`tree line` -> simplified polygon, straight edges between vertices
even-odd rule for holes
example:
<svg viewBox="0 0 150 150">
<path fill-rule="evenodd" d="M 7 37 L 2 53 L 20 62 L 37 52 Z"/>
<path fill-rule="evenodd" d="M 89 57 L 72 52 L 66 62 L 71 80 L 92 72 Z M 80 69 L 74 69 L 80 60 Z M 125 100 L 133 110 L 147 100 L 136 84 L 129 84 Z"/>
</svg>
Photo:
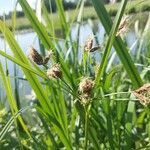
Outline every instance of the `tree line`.
<svg viewBox="0 0 150 150">
<path fill-rule="evenodd" d="M 77 5 L 79 0 L 70 1 L 62 0 L 63 5 L 64 9 L 64 10 L 68 10 L 76 8 Z M 56 5 L 55 0 L 44 0 L 44 3 L 48 11 L 51 12 L 49 11 L 56 12 L 57 10 L 57 9 Z M 12 14 L 12 12 L 7 13 L 9 14 L 5 14 L 2 16 L 0 16 L 0 18 L 1 20 L 4 16 L 6 20 L 7 19 L 11 18 Z M 24 17 L 25 13 L 24 15 L 24 12 L 20 11 L 16 11 L 16 16 L 17 18 L 22 17 Z M 85 2 L 85 6 L 91 6 L 92 4 L 92 0 L 86 0 Z M 105 4 L 106 3 L 108 3 L 112 0 L 103 0 Z M 116 0 L 116 2 L 122 1 L 120 0 Z"/>
</svg>

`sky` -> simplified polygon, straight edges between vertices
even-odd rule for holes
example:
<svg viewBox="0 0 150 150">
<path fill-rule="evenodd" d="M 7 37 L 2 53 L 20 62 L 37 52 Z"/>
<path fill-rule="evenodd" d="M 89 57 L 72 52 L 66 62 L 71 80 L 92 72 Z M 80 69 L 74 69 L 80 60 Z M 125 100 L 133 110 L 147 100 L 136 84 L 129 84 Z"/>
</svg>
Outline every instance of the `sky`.
<svg viewBox="0 0 150 150">
<path fill-rule="evenodd" d="M 17 0 L 0 0 L 0 14 L 1 16 L 4 12 L 7 13 L 10 11 L 12 11 L 14 9 L 15 3 Z M 31 7 L 35 8 L 35 6 L 36 0 L 27 0 Z M 21 8 L 18 4 L 17 9 L 20 10 L 21 10 Z"/>
</svg>

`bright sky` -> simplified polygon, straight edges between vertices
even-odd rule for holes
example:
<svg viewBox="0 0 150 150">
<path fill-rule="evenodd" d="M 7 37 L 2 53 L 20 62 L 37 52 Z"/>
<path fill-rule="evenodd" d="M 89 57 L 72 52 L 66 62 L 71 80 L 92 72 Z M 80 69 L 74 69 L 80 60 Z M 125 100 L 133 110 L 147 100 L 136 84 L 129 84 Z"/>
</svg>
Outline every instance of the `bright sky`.
<svg viewBox="0 0 150 150">
<path fill-rule="evenodd" d="M 0 0 L 0 14 L 1 16 L 4 12 L 7 13 L 10 11 L 12 11 L 14 9 L 15 3 L 17 0 Z M 34 8 L 35 8 L 35 6 L 36 0 L 27 0 L 30 5 Z M 21 10 L 21 8 L 18 4 L 17 9 L 20 10 Z"/>
</svg>

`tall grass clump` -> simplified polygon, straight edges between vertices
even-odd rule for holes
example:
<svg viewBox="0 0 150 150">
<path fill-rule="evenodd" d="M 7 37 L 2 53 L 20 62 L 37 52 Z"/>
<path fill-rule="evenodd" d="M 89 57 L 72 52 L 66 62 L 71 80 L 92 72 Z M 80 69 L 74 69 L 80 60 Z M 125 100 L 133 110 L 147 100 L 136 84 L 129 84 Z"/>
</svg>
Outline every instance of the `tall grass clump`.
<svg viewBox="0 0 150 150">
<path fill-rule="evenodd" d="M 149 19 L 145 27 L 144 32 L 139 32 L 138 24 L 134 26 L 139 38 L 136 43 L 137 53 L 133 56 L 131 52 L 132 48 L 127 47 L 125 39 L 122 36 L 125 30 L 126 20 L 123 20 L 127 3 L 127 0 L 122 0 L 114 20 L 112 20 L 103 3 L 103 0 L 92 0 L 93 6 L 106 32 L 105 41 L 103 44 L 99 44 L 98 38 L 94 35 L 90 35 L 85 42 L 83 46 L 80 45 L 80 38 L 85 35 L 79 34 L 83 23 L 82 18 L 84 7 L 84 0 L 79 0 L 76 10 L 79 14 L 74 16 L 72 20 L 68 20 L 62 4 L 62 0 L 56 1 L 57 10 L 59 19 L 62 29 L 63 39 L 56 38 L 55 31 L 55 27 L 51 18 L 42 1 L 42 13 L 44 24 L 38 18 L 26 0 L 17 0 L 21 6 L 33 29 L 36 33 L 40 42 L 40 50 L 35 49 L 34 46 L 30 47 L 28 57 L 22 50 L 14 35 L 7 26 L 4 21 L 0 20 L 0 29 L 12 52 L 12 56 L 0 49 L 0 55 L 13 62 L 20 67 L 25 77 L 25 81 L 28 82 L 34 93 L 34 101 L 26 106 L 19 106 L 15 98 L 10 79 L 10 75 L 5 73 L 5 70 L 2 64 L 0 64 L 0 73 L 6 92 L 9 108 L 5 110 L 5 105 L 0 112 L 0 121 L 4 121 L 0 128 L 0 144 L 2 149 L 9 149 L 13 148 L 20 149 L 103 149 L 149 149 L 150 145 L 150 113 L 149 109 L 150 99 L 150 92 L 149 63 L 150 65 L 149 53 L 150 43 L 148 39 Z M 77 22 L 77 36 L 75 40 L 72 39 L 71 30 L 75 21 Z M 92 52 L 100 56 L 97 62 L 92 56 Z M 117 63 L 114 61 L 117 57 L 121 60 Z M 18 101 L 23 100 L 20 96 Z"/>
</svg>

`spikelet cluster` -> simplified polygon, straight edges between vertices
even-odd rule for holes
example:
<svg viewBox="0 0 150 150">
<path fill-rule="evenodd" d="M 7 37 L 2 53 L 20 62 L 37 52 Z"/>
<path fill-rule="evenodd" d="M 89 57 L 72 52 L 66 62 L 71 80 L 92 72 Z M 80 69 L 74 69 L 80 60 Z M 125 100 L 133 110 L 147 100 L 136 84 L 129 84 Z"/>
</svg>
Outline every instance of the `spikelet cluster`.
<svg viewBox="0 0 150 150">
<path fill-rule="evenodd" d="M 55 78 L 56 79 L 61 78 L 62 74 L 62 72 L 60 68 L 60 65 L 58 64 L 53 65 L 50 69 L 47 70 L 47 75 L 50 79 Z"/>
<path fill-rule="evenodd" d="M 128 28 L 128 23 L 129 25 L 128 21 L 129 23 L 129 17 L 128 16 L 124 16 L 121 21 L 119 26 L 118 29 L 116 36 L 117 36 L 121 35 L 126 32 Z"/>
<path fill-rule="evenodd" d="M 83 77 L 85 78 L 82 78 L 79 84 L 79 92 L 81 95 L 81 102 L 83 105 L 87 105 L 90 101 L 91 100 L 92 92 L 94 86 L 94 82 L 90 79 L 87 77 Z"/>
<path fill-rule="evenodd" d="M 50 58 L 53 53 L 52 51 L 49 51 L 48 55 L 44 57 L 41 56 L 37 51 L 37 50 L 32 47 L 30 47 L 29 50 L 29 54 L 28 56 L 30 60 L 34 62 L 38 65 L 43 65 L 47 64 Z M 62 72 L 59 64 L 56 64 L 54 65 L 50 68 L 47 70 L 47 75 L 49 79 L 53 79 L 54 78 L 56 79 L 61 78 L 62 74 Z"/>
<path fill-rule="evenodd" d="M 89 36 L 85 43 L 84 48 L 85 51 L 88 52 L 94 52 L 99 49 L 101 49 L 101 46 L 100 45 L 96 46 L 93 47 L 93 41 L 94 37 L 93 36 Z"/>
<path fill-rule="evenodd" d="M 138 98 L 140 103 L 145 106 L 148 106 L 150 103 L 150 83 L 146 83 L 148 84 L 145 84 L 141 87 L 133 92 L 133 94 L 134 94 L 136 98 Z"/>
<path fill-rule="evenodd" d="M 29 59 L 39 65 L 42 65 L 43 63 L 43 59 L 41 55 L 37 52 L 37 50 L 32 47 L 30 47 L 29 50 L 29 56 L 28 54 Z"/>
<path fill-rule="evenodd" d="M 47 64 L 52 54 L 51 50 L 46 57 L 42 57 L 37 51 L 37 50 L 32 47 L 29 47 L 29 55 L 28 56 L 30 60 L 34 62 L 38 65 L 43 65 Z"/>
</svg>

